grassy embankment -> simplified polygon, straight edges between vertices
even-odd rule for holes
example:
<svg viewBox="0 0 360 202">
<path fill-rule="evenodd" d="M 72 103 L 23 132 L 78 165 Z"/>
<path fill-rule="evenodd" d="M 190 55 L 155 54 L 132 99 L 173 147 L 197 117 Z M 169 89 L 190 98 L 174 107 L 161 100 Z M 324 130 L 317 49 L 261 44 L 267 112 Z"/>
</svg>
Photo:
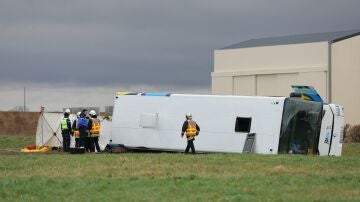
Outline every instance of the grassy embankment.
<svg viewBox="0 0 360 202">
<path fill-rule="evenodd" d="M 180 201 L 271 201 L 275 200 L 294 201 L 324 200 L 329 201 L 360 201 L 360 144 L 344 144 L 343 157 L 333 157 L 274 155 L 237 154 L 215 154 L 189 155 L 169 153 L 89 154 L 82 155 L 50 154 L 22 154 L 13 151 L 34 142 L 34 137 L 0 136 L 0 145 L 2 149 L 0 153 L 0 201 L 46 201 L 77 201 L 86 200 L 101 201 L 113 200 Z"/>
</svg>

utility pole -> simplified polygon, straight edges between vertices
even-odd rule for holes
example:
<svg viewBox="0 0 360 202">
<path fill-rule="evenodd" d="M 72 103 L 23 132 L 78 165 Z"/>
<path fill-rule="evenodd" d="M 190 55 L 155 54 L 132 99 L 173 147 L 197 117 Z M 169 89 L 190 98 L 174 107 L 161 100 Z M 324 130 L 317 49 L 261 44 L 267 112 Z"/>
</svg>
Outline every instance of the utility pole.
<svg viewBox="0 0 360 202">
<path fill-rule="evenodd" d="M 25 91 L 26 93 L 26 89 L 24 86 L 24 101 L 23 112 L 27 111 L 26 110 L 26 103 L 25 102 L 26 99 L 25 95 L 26 97 Z"/>
</svg>

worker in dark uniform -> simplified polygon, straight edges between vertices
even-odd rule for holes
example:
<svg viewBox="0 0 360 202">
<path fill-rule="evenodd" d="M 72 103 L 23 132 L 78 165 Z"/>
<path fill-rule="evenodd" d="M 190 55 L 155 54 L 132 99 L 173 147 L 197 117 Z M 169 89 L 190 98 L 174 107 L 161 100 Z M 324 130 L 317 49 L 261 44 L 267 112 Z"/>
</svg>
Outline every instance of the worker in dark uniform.
<svg viewBox="0 0 360 202">
<path fill-rule="evenodd" d="M 97 117 L 95 110 L 91 110 L 89 113 L 92 125 L 91 130 L 90 128 L 90 133 L 93 145 L 95 146 L 97 152 L 100 152 L 99 140 L 100 130 L 100 121 Z"/>
<path fill-rule="evenodd" d="M 86 111 L 88 111 L 84 109 L 79 116 L 78 120 L 77 121 L 77 129 L 79 130 L 80 138 L 79 143 L 79 147 L 86 149 L 86 139 L 88 135 L 88 119 L 86 117 Z"/>
<path fill-rule="evenodd" d="M 183 124 L 182 129 L 181 137 L 183 137 L 185 133 L 187 140 L 187 146 L 185 150 L 185 153 L 188 153 L 190 148 L 191 148 L 193 154 L 195 154 L 195 149 L 193 141 L 195 140 L 195 136 L 196 136 L 199 134 L 200 130 L 200 128 L 196 122 L 192 120 L 192 114 L 188 113 L 187 115 L 186 113 L 186 119 Z"/>
<path fill-rule="evenodd" d="M 77 117 L 74 121 L 72 127 L 73 136 L 75 137 L 75 148 L 79 148 L 80 146 L 80 133 L 78 129 L 77 123 L 80 116 L 81 112 L 79 112 L 77 113 Z"/>
<path fill-rule="evenodd" d="M 93 122 L 91 118 L 88 116 L 86 116 L 87 122 L 88 120 L 87 129 L 87 135 L 85 139 L 85 150 L 88 152 L 95 152 L 95 149 L 92 137 L 91 136 L 90 130 L 92 129 Z"/>
<path fill-rule="evenodd" d="M 71 127 L 71 123 L 69 117 L 70 113 L 70 109 L 66 109 L 64 115 L 65 116 L 61 119 L 60 124 L 62 133 L 63 141 L 63 151 L 65 152 L 69 152 L 70 150 Z"/>
</svg>

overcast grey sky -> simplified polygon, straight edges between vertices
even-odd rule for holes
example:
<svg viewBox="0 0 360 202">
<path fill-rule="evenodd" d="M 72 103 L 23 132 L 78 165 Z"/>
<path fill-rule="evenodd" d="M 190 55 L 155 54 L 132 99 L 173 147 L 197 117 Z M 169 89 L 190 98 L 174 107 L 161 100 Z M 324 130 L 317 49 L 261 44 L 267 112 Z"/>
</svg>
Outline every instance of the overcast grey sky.
<svg viewBox="0 0 360 202">
<path fill-rule="evenodd" d="M 139 87 L 146 90 L 158 90 L 210 93 L 211 81 L 210 73 L 213 69 L 213 50 L 253 38 L 320 32 L 360 29 L 360 0 L 201 0 L 79 0 L 44 1 L 33 0 L 1 0 L 0 5 L 0 110 L 4 110 L 16 104 L 12 100 L 19 100 L 23 84 L 35 93 L 41 92 L 36 99 L 28 99 L 33 110 L 41 103 L 54 103 L 54 99 L 61 105 L 64 96 L 74 95 L 91 87 L 113 91 L 117 89 L 134 90 Z M 112 104 L 112 94 L 106 102 L 94 101 L 96 103 Z M 67 100 L 70 106 L 78 103 Z M 54 90 L 63 93 L 54 94 Z"/>
</svg>

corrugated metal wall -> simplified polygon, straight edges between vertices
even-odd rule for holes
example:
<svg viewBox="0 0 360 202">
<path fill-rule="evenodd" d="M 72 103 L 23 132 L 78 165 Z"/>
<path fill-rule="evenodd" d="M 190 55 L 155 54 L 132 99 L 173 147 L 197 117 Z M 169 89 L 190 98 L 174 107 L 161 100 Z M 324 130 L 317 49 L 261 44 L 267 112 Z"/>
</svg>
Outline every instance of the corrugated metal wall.
<svg viewBox="0 0 360 202">
<path fill-rule="evenodd" d="M 332 44 L 332 61 L 331 59 L 332 67 L 331 71 L 332 93 L 332 102 L 343 105 L 345 108 L 345 119 L 346 123 L 355 124 L 360 124 L 360 35 L 355 37 L 351 38 L 337 42 Z"/>
<path fill-rule="evenodd" d="M 263 74 L 247 76 L 235 76 L 233 82 L 234 90 L 233 95 L 247 95 L 270 96 L 289 96 L 290 92 L 292 92 L 291 85 L 309 85 L 314 87 L 318 92 L 322 98 L 327 99 L 327 72 L 323 71 L 317 72 L 316 71 L 312 72 L 284 73 L 282 74 Z"/>
<path fill-rule="evenodd" d="M 268 71 L 279 70 L 284 70 L 300 68 L 306 68 L 323 67 L 327 65 L 328 59 L 328 42 L 316 42 L 314 43 L 294 44 L 270 46 L 235 49 L 215 50 L 214 53 L 214 72 L 231 72 L 236 71 L 243 74 L 251 74 L 252 70 L 272 73 Z"/>
<path fill-rule="evenodd" d="M 348 39 L 333 43 L 331 47 L 331 64 L 332 68 L 330 81 L 328 77 L 328 47 L 327 42 L 267 47 L 246 48 L 242 49 L 218 50 L 215 51 L 214 65 L 214 71 L 212 74 L 212 94 L 243 95 L 284 96 L 288 96 L 291 91 L 290 85 L 313 85 L 325 101 L 329 101 L 328 96 L 329 88 L 328 83 L 331 82 L 331 94 L 332 98 L 331 102 L 345 106 L 345 122 L 351 124 L 360 124 L 360 36 L 356 36 Z"/>
<path fill-rule="evenodd" d="M 235 76 L 234 78 L 234 82 L 233 86 L 234 90 L 234 95 L 240 95 L 249 96 L 256 95 L 256 76 L 254 75 L 246 75 L 242 76 Z"/>
<path fill-rule="evenodd" d="M 328 42 L 315 42 L 317 43 L 296 44 L 260 47 L 237 49 L 216 50 L 214 54 L 214 71 L 212 74 L 212 93 L 220 95 L 247 95 L 252 96 L 256 95 L 263 96 L 287 96 L 292 92 L 291 85 L 309 85 L 314 86 L 323 98 L 327 101 L 327 80 L 328 58 Z"/>
</svg>

